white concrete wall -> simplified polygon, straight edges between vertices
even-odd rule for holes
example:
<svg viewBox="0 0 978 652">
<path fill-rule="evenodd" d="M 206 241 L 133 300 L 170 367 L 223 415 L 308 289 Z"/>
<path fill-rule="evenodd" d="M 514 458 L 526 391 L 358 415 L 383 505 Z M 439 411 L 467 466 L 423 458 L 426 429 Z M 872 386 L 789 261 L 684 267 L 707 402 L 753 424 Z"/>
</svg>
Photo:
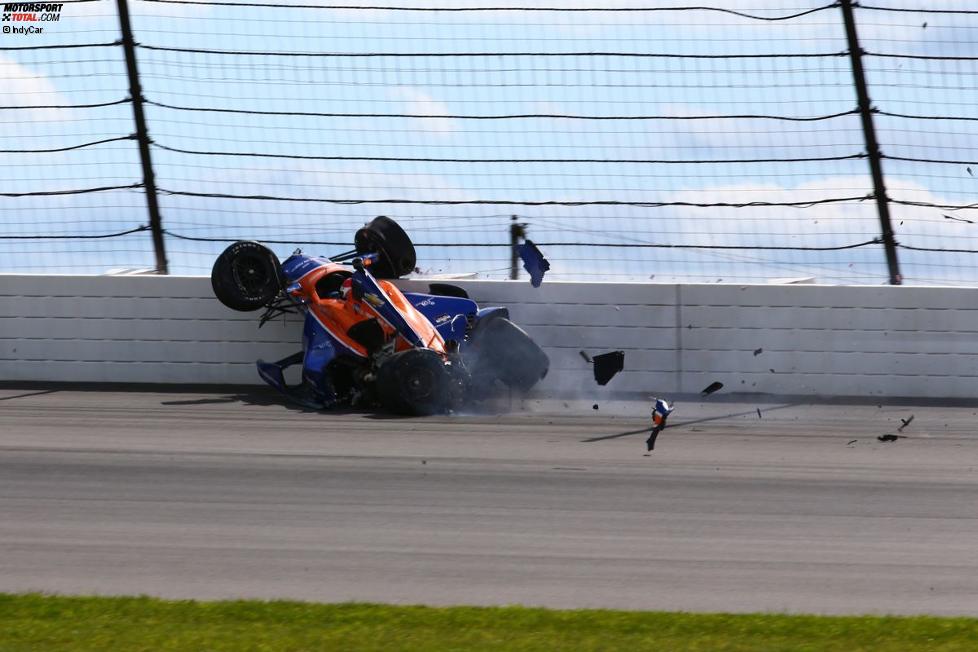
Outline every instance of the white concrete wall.
<svg viewBox="0 0 978 652">
<path fill-rule="evenodd" d="M 553 368 L 540 390 L 595 390 L 589 367 L 577 353 L 624 349 L 626 369 L 600 393 L 618 390 L 665 394 L 696 392 L 715 380 L 725 383 L 725 391 L 824 395 L 978 397 L 978 289 L 949 288 L 546 283 L 536 290 L 525 282 L 459 281 L 482 305 L 507 305 L 515 319 L 547 350 Z M 256 358 L 276 359 L 298 350 L 301 326 L 295 318 L 257 328 L 257 314 L 228 311 L 212 296 L 208 279 L 193 277 L 93 277 L 0 275 L 0 380 L 201 383 L 259 383 L 253 364 Z M 425 290 L 427 283 L 404 281 L 403 288 Z"/>
</svg>

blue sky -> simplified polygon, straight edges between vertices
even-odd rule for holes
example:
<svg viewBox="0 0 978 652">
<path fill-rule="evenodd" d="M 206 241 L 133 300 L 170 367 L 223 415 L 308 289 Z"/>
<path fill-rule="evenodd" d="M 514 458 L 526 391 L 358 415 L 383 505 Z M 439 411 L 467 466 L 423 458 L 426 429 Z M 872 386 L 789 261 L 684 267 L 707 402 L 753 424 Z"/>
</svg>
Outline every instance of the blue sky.
<svg viewBox="0 0 978 652">
<path fill-rule="evenodd" d="M 815 116 L 849 112 L 856 104 L 847 57 L 693 59 L 631 56 L 293 57 L 164 52 L 150 46 L 274 52 L 358 53 L 613 52 L 687 55 L 830 54 L 847 50 L 838 7 L 787 21 L 759 21 L 717 12 L 410 12 L 180 5 L 131 1 L 145 98 L 176 106 L 298 112 L 425 114 L 433 118 L 259 116 L 146 107 L 152 138 L 162 147 L 275 155 L 434 158 L 701 160 L 849 156 L 865 149 L 857 115 L 816 122 L 728 119 L 667 120 L 465 119 L 459 115 L 548 114 L 692 117 L 737 114 Z M 785 202 L 865 196 L 872 190 L 865 160 L 788 163 L 468 163 L 403 161 L 347 161 L 185 154 L 153 148 L 158 186 L 179 191 L 342 199 L 688 202 Z M 518 214 L 536 241 L 840 246 L 872 239 L 880 230 L 871 201 L 796 208 L 342 204 L 237 200 L 163 195 L 163 224 L 175 233 L 206 237 L 348 241 L 357 225 L 381 212 L 401 220 L 418 243 L 505 243 L 510 214 Z M 735 281 L 808 276 L 827 282 L 883 283 L 886 279 L 883 251 L 875 246 L 841 252 L 714 251 L 557 247 L 547 250 L 556 278 Z M 121 47 L 0 52 L 5 84 L 0 105 L 72 104 L 121 100 L 127 94 Z M 894 113 L 977 117 L 976 62 L 866 57 L 873 104 Z M 100 233 L 128 229 L 145 221 L 141 191 L 124 190 L 53 198 L 0 198 L 0 233 Z M 136 143 L 124 140 L 59 154 L 3 154 L 4 193 L 126 184 L 140 181 Z M 863 8 L 856 11 L 863 48 L 874 54 L 978 56 L 978 16 L 882 12 Z M 2 112 L 4 149 L 52 149 L 131 133 L 130 106 Z M 93 243 L 0 241 L 1 269 L 103 271 L 112 267 L 148 266 L 153 260 L 146 233 Z M 884 154 L 967 161 L 975 157 L 978 122 L 918 121 L 876 116 Z M 890 197 L 939 204 L 970 203 L 976 182 L 965 166 L 886 161 Z M 892 206 L 898 240 L 920 246 L 976 248 L 974 225 L 945 218 L 941 209 Z M 111 42 L 119 37 L 113 1 L 66 5 L 61 22 L 42 38 L 1 41 L 3 45 Z M 497 278 L 508 270 L 508 250 L 446 247 L 422 247 L 418 266 L 431 274 L 473 272 Z M 974 284 L 976 255 L 900 252 L 910 282 Z M 204 273 L 223 245 L 167 239 L 173 272 Z M 771 18 L 823 6 L 756 2 L 715 2 L 715 6 Z M 430 2 L 400 6 L 526 6 L 518 2 Z M 575 2 L 562 7 L 649 7 L 648 2 Z M 968 9 L 965 2 L 943 2 L 927 9 Z M 915 8 L 922 4 L 886 1 L 876 6 Z"/>
</svg>

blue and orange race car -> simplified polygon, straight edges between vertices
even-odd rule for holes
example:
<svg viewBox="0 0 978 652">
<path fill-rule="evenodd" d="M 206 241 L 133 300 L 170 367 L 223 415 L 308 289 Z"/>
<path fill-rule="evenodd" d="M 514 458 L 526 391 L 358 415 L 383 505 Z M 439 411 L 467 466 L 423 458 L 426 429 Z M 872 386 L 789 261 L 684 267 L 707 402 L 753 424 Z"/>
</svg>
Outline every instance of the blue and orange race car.
<svg viewBox="0 0 978 652">
<path fill-rule="evenodd" d="M 546 375 L 550 364 L 545 352 L 510 319 L 506 307 L 479 308 L 461 287 L 431 283 L 428 293 L 401 292 L 390 280 L 414 271 L 417 256 L 411 240 L 395 221 L 380 215 L 355 233 L 355 249 L 329 258 L 309 256 L 297 251 L 281 263 L 272 251 L 258 242 L 242 241 L 232 244 L 216 259 L 211 276 L 214 293 L 225 306 L 240 311 L 264 310 L 259 326 L 282 313 L 305 313 L 301 351 L 276 362 L 257 361 L 259 376 L 293 401 L 310 408 L 382 406 L 397 413 L 423 415 L 447 412 L 490 395 L 499 384 L 525 393 Z M 288 367 L 302 364 L 301 383 L 288 385 L 284 373 Z"/>
</svg>

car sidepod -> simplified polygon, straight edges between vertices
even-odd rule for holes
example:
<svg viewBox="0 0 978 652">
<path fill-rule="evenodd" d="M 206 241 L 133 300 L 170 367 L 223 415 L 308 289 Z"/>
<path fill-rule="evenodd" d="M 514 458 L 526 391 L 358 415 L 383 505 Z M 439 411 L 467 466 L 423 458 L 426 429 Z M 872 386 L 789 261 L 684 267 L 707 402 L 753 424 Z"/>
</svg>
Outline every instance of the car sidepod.
<svg viewBox="0 0 978 652">
<path fill-rule="evenodd" d="M 438 331 L 445 341 L 453 340 L 461 343 L 466 335 L 470 319 L 474 319 L 478 311 L 476 302 L 466 298 L 442 296 L 418 293 L 404 293 L 405 298 L 412 304 L 414 308 L 428 319 Z"/>
</svg>

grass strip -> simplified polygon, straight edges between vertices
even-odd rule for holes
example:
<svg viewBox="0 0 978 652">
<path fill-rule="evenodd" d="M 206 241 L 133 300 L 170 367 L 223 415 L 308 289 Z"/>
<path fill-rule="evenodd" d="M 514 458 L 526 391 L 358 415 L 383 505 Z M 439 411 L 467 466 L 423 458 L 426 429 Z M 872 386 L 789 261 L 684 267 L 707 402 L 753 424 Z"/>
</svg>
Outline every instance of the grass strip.
<svg viewBox="0 0 978 652">
<path fill-rule="evenodd" d="M 596 610 L 554 610 L 518 607 L 449 607 L 397 606 L 354 603 L 324 604 L 283 601 L 174 601 L 143 597 L 73 597 L 32 594 L 0 594 L 0 652 L 37 651 L 96 651 L 157 652 L 174 650 L 243 651 L 297 651 L 320 650 L 365 651 L 501 650 L 525 652 L 564 650 L 601 651 L 680 650 L 708 652 L 752 650 L 913 652 L 978 651 L 978 618 L 852 616 L 848 617 L 773 614 L 714 614 Z"/>
</svg>

